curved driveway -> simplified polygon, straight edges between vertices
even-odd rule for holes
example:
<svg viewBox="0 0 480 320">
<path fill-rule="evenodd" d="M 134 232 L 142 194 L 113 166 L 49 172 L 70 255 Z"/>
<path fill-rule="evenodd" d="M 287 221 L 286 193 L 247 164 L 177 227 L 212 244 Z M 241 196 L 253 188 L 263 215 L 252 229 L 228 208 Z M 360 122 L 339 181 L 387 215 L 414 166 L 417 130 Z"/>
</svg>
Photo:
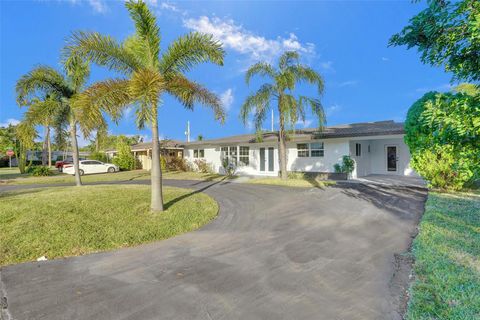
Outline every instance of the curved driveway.
<svg viewBox="0 0 480 320">
<path fill-rule="evenodd" d="M 167 184 L 198 189 L 214 197 L 220 204 L 220 214 L 213 222 L 199 230 L 162 241 L 136 247 L 78 257 L 14 265 L 1 269 L 2 290 L 6 292 L 8 307 L 5 311 L 14 319 L 228 319 L 400 319 L 398 311 L 402 309 L 406 271 L 395 254 L 407 251 L 422 211 L 426 194 L 425 190 L 357 184 L 338 185 L 324 189 L 289 188 L 220 182 L 167 181 Z"/>
</svg>

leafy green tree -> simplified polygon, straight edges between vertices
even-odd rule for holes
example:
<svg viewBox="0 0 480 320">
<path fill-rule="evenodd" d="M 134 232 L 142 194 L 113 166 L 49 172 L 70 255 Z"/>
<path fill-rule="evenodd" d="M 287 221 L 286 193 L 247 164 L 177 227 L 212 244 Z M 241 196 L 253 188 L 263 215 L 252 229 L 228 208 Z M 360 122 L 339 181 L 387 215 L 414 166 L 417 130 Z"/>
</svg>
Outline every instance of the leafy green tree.
<svg viewBox="0 0 480 320">
<path fill-rule="evenodd" d="M 432 170 L 424 165 L 436 155 L 439 162 L 443 159 L 446 166 L 454 159 L 457 166 L 449 166 L 454 171 L 453 175 L 458 177 L 450 182 L 458 189 L 459 184 L 459 178 L 461 178 L 462 184 L 480 178 L 480 94 L 471 95 L 466 93 L 447 93 L 429 92 L 411 106 L 408 112 L 405 124 L 405 141 L 409 148 L 412 155 L 412 166 L 418 173 L 427 179 L 431 179 Z M 441 174 L 445 177 L 452 176 Z M 431 186 L 436 186 L 433 181 Z M 427 150 L 431 152 L 426 154 Z"/>
<path fill-rule="evenodd" d="M 389 45 L 397 46 L 406 45 L 408 49 L 415 47 L 421 53 L 421 62 L 435 66 L 444 65 L 445 70 L 453 72 L 455 80 L 480 81 L 480 0 L 461 0 L 457 1 L 439 0 L 427 0 L 428 7 L 412 18 L 409 23 L 400 33 L 393 35 L 389 41 Z"/>
<path fill-rule="evenodd" d="M 305 82 L 315 85 L 319 96 L 323 95 L 324 85 L 324 81 L 321 75 L 310 67 L 299 63 L 299 55 L 297 52 L 287 51 L 281 56 L 276 67 L 264 62 L 260 62 L 253 65 L 249 68 L 246 74 L 246 83 L 249 84 L 252 77 L 256 75 L 265 77 L 271 81 L 262 85 L 256 93 L 247 97 L 241 108 L 241 118 L 246 125 L 251 112 L 254 112 L 254 118 L 257 134 L 260 134 L 262 130 L 262 125 L 269 113 L 272 103 L 276 101 L 278 114 L 280 119 L 279 124 L 278 140 L 279 148 L 279 160 L 281 175 L 282 179 L 287 179 L 286 148 L 287 132 L 285 127 L 289 125 L 294 128 L 295 124 L 300 119 L 305 122 L 305 108 L 310 106 L 312 113 L 318 118 L 320 130 L 322 128 L 326 120 L 322 104 L 319 98 L 313 98 L 302 95 L 295 96 L 294 94 L 297 84 Z"/>
<path fill-rule="evenodd" d="M 136 160 L 126 139 L 119 139 L 118 144 L 117 142 L 116 149 L 117 153 L 114 159 L 113 160 L 114 164 L 115 164 L 120 167 L 121 170 L 130 170 L 134 169 Z"/>
<path fill-rule="evenodd" d="M 76 32 L 70 42 L 69 51 L 78 53 L 95 63 L 121 73 L 121 77 L 97 83 L 90 87 L 79 97 L 79 104 L 87 115 L 92 118 L 102 110 L 111 107 L 122 109 L 133 104 L 136 110 L 137 127 L 142 128 L 147 124 L 151 125 L 152 132 L 151 207 L 152 211 L 163 211 L 162 178 L 160 163 L 158 123 L 158 108 L 162 101 L 162 95 L 167 93 L 175 97 L 188 109 L 193 109 L 194 103 L 200 103 L 213 109 L 217 119 L 224 121 L 225 114 L 219 98 L 201 85 L 188 79 L 184 74 L 200 63 L 208 62 L 223 65 L 224 52 L 220 43 L 214 40 L 212 36 L 198 33 L 190 33 L 176 40 L 160 55 L 160 32 L 154 15 L 143 1 L 127 1 L 125 5 L 135 25 L 135 34 L 120 43 L 110 37 L 94 32 Z"/>
<path fill-rule="evenodd" d="M 15 137 L 16 135 L 15 144 L 15 149 L 19 170 L 22 174 L 26 172 L 26 167 L 25 169 L 26 161 L 26 157 L 27 151 L 33 149 L 35 144 L 34 139 L 38 136 L 34 126 L 31 122 L 25 121 L 20 122 L 15 128 Z"/>
</svg>

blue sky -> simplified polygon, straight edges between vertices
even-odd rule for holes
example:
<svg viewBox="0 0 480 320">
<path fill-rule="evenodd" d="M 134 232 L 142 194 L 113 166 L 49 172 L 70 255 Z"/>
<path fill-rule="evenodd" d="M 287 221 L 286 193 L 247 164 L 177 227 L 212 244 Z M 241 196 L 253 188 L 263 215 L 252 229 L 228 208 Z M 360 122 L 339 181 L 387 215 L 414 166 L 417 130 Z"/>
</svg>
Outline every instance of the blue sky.
<svg viewBox="0 0 480 320">
<path fill-rule="evenodd" d="M 201 133 L 206 139 L 253 131 L 250 125 L 244 126 L 238 117 L 241 104 L 247 95 L 257 89 L 261 81 L 254 81 L 248 88 L 244 81 L 244 72 L 249 65 L 260 60 L 275 61 L 283 50 L 296 49 L 302 54 L 303 60 L 322 74 L 326 84 L 325 93 L 321 99 L 327 114 L 327 125 L 391 119 L 402 122 L 410 105 L 429 90 L 447 91 L 450 87 L 450 76 L 441 69 L 420 64 L 418 52 L 401 47 L 387 47 L 389 37 L 406 25 L 409 19 L 423 8 L 424 4 L 407 1 L 289 2 L 256 1 L 216 2 L 166 2 L 150 0 L 149 5 L 156 14 L 162 35 L 162 48 L 166 48 L 175 38 L 190 31 L 210 32 L 223 43 L 227 53 L 224 67 L 208 64 L 196 68 L 189 76 L 220 95 L 228 111 L 227 122 L 223 125 L 215 122 L 211 111 L 198 105 L 193 112 L 184 109 L 174 100 L 165 95 L 159 114 L 159 130 L 163 137 L 184 140 L 185 123 L 190 120 L 193 139 Z M 75 30 L 89 30 L 111 35 L 120 40 L 133 33 L 133 27 L 121 0 L 7 1 L 0 2 L 0 125 L 20 120 L 24 111 L 16 105 L 14 88 L 16 80 L 35 66 L 44 64 L 60 68 L 59 55 L 67 37 Z M 150 130 L 136 130 L 133 112 L 127 111 L 118 125 L 111 123 L 109 130 L 114 134 L 140 134 L 150 141 Z M 89 83 L 93 83 L 115 75 L 101 68 L 94 67 Z M 308 114 L 306 123 L 298 123 L 299 128 L 316 126 L 315 118 Z M 303 86 L 300 91 L 314 95 L 315 90 Z"/>
</svg>

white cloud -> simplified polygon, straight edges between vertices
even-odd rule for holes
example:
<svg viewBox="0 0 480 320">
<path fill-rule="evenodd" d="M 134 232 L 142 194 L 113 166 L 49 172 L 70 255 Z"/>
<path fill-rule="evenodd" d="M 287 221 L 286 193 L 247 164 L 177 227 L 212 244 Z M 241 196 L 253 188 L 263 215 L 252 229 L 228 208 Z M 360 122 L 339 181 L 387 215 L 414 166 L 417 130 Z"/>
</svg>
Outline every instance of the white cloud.
<svg viewBox="0 0 480 320">
<path fill-rule="evenodd" d="M 389 61 L 390 59 L 386 57 L 382 57 L 381 60 L 385 62 Z"/>
<path fill-rule="evenodd" d="M 12 118 L 7 119 L 5 122 L 0 123 L 0 127 L 8 127 L 10 125 L 14 125 L 14 126 L 20 123 L 20 121 L 16 119 Z"/>
<path fill-rule="evenodd" d="M 220 99 L 222 104 L 226 111 L 229 111 L 234 101 L 233 89 L 229 88 L 220 95 Z"/>
<path fill-rule="evenodd" d="M 230 19 L 221 19 L 217 17 L 211 18 L 204 16 L 197 18 L 191 18 L 184 20 L 184 26 L 189 29 L 199 32 L 211 34 L 222 43 L 225 47 L 241 54 L 248 55 L 252 61 L 258 61 L 262 60 L 271 61 L 280 55 L 284 50 L 296 50 L 302 53 L 313 55 L 315 54 L 315 46 L 311 43 L 302 44 L 294 33 L 290 33 L 288 38 L 278 37 L 275 39 L 270 39 L 257 35 L 240 25 L 236 24 L 234 20 Z"/>
<path fill-rule="evenodd" d="M 358 84 L 358 81 L 356 80 L 349 80 L 342 82 L 338 84 L 338 88 L 339 87 L 354 86 Z"/>
<path fill-rule="evenodd" d="M 326 71 L 335 72 L 335 69 L 333 67 L 333 62 L 331 61 L 325 61 L 320 63 L 320 67 Z"/>
<path fill-rule="evenodd" d="M 91 8 L 97 13 L 105 13 L 108 9 L 108 7 L 105 1 L 101 0 L 88 0 L 88 2 Z"/>
<path fill-rule="evenodd" d="M 439 92 L 451 91 L 454 87 L 453 85 L 449 84 L 443 84 L 441 85 L 440 85 L 432 87 L 427 87 L 417 88 L 415 91 L 419 93 L 425 93 L 431 91 L 441 91 Z"/>
<path fill-rule="evenodd" d="M 299 120 L 297 121 L 296 125 L 301 126 L 304 128 L 306 128 L 310 127 L 313 122 L 313 120 L 311 119 L 305 119 L 305 121 Z"/>
<path fill-rule="evenodd" d="M 326 108 L 325 112 L 328 118 L 329 115 L 330 116 L 335 113 L 342 110 L 342 106 L 341 106 L 337 104 L 334 104 Z"/>
</svg>

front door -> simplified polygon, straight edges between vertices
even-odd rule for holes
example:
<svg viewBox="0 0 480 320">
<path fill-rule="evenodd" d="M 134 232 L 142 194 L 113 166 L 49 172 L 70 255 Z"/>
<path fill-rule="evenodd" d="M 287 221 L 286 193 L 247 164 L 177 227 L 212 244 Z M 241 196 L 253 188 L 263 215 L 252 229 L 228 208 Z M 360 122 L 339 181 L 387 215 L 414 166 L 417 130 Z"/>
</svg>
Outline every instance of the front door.
<svg viewBox="0 0 480 320">
<path fill-rule="evenodd" d="M 395 146 L 387 146 L 386 149 L 387 167 L 387 171 L 390 172 L 396 172 L 397 170 L 397 164 L 398 160 L 397 153 L 397 147 Z"/>
<path fill-rule="evenodd" d="M 268 150 L 265 149 L 267 148 L 260 148 L 260 170 L 261 172 L 265 172 L 267 170 L 273 172 L 274 170 L 274 148 L 269 146 Z M 268 154 L 265 152 L 268 151 Z"/>
</svg>

